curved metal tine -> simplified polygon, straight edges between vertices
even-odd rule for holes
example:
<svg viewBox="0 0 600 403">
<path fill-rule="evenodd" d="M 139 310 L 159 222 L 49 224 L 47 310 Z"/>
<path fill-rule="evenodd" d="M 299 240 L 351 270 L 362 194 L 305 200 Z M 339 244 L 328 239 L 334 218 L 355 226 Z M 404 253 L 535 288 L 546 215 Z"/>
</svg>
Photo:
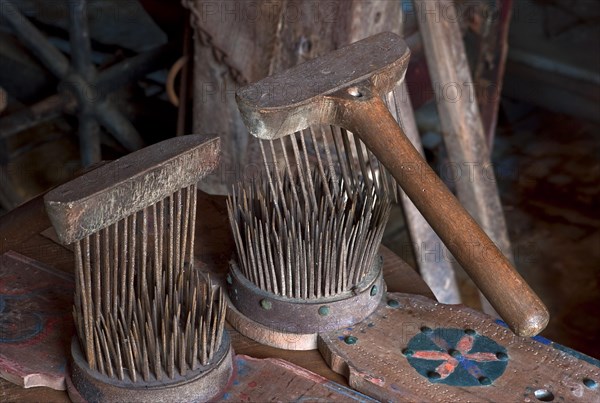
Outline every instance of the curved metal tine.
<svg viewBox="0 0 600 403">
<path fill-rule="evenodd" d="M 352 168 L 347 166 L 348 158 L 347 160 L 349 151 L 343 152 L 345 151 L 341 141 L 338 137 L 338 132 L 342 132 L 339 128 L 334 126 L 330 126 L 332 137 L 334 141 L 334 144 L 341 173 L 343 180 L 344 186 L 348 194 L 352 194 L 351 189 L 353 187 L 354 183 L 352 172 Z M 341 133 L 342 138 L 344 133 Z"/>
<path fill-rule="evenodd" d="M 324 168 L 321 156 L 319 149 L 319 145 L 316 139 L 313 127 L 310 127 L 308 130 L 310 133 L 312 144 L 314 148 L 317 160 L 317 168 L 322 180 L 324 190 L 326 194 L 329 204 L 333 210 L 334 206 L 332 195 Z"/>
</svg>

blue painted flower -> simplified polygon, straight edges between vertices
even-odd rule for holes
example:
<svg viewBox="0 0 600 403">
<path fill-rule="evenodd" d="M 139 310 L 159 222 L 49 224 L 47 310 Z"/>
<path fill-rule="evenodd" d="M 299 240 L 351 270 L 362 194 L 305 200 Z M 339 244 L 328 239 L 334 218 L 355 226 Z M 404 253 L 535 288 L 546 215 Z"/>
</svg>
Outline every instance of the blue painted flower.
<svg viewBox="0 0 600 403">
<path fill-rule="evenodd" d="M 414 336 L 403 351 L 411 366 L 416 369 L 418 373 L 427 378 L 432 382 L 458 386 L 474 386 L 489 385 L 504 372 L 508 361 L 506 349 L 491 339 L 481 335 L 470 329 L 438 328 L 434 330 L 423 326 L 420 333 Z"/>
</svg>

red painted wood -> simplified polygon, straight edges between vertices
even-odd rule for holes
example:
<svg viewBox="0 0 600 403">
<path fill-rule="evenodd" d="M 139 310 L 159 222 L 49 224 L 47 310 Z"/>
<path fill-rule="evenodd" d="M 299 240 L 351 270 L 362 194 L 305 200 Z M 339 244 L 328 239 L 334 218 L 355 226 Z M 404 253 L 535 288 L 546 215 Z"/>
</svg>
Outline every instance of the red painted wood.
<svg viewBox="0 0 600 403">
<path fill-rule="evenodd" d="M 0 376 L 23 387 L 45 386 L 58 390 L 65 390 L 65 383 L 66 351 L 73 329 L 71 313 L 73 300 L 73 280 L 70 275 L 14 252 L 10 251 L 0 256 Z"/>
</svg>

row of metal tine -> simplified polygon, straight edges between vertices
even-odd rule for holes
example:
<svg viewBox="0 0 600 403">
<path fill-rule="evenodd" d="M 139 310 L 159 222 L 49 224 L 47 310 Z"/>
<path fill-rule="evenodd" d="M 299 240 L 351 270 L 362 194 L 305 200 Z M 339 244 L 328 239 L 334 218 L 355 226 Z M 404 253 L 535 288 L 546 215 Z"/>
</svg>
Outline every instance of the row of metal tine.
<svg viewBox="0 0 600 403">
<path fill-rule="evenodd" d="M 154 204 L 80 240 L 75 243 L 76 275 L 76 287 L 74 313 L 79 339 L 90 367 L 108 376 L 136 382 L 140 376 L 145 381 L 174 377 L 209 364 L 220 345 L 223 334 L 226 305 L 221 290 L 213 290 L 208 279 L 192 267 L 197 195 L 196 185 L 182 189 Z"/>
<path fill-rule="evenodd" d="M 356 136 L 338 127 L 314 127 L 274 141 L 261 141 L 260 146 L 264 167 L 263 174 L 250 181 L 240 183 L 233 187 L 232 195 L 228 200 L 229 217 L 236 245 L 239 266 L 244 276 L 261 289 L 283 296 L 310 300 L 328 297 L 350 290 L 370 271 L 381 241 L 391 206 L 391 198 L 398 198 L 397 185 L 385 169 Z"/>
</svg>

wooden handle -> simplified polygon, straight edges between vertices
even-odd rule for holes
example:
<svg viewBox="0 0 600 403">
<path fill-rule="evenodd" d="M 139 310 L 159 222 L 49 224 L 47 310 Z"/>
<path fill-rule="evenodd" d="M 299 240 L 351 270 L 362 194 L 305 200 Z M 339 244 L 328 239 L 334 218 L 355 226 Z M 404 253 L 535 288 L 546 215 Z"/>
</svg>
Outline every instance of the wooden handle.
<svg viewBox="0 0 600 403">
<path fill-rule="evenodd" d="M 341 91 L 328 98 L 336 104 L 338 124 L 357 135 L 383 164 L 393 176 L 411 200 L 499 314 L 515 333 L 521 336 L 533 336 L 542 331 L 548 323 L 549 315 L 545 306 L 507 259 L 448 189 L 414 147 L 393 118 L 378 94 L 374 93 L 370 81 Z"/>
</svg>

